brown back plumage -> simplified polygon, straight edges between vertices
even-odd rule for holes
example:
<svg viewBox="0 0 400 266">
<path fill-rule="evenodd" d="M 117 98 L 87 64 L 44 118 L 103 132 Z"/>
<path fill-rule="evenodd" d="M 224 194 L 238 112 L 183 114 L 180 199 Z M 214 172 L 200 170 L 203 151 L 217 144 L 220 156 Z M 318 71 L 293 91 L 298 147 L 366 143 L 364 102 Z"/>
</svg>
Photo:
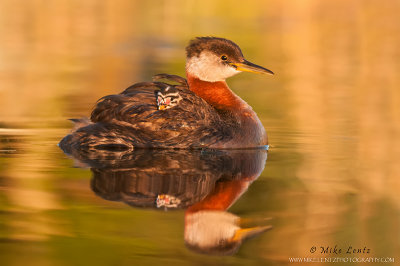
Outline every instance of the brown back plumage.
<svg viewBox="0 0 400 266">
<path fill-rule="evenodd" d="M 234 131 L 237 126 L 234 122 L 229 123 L 229 114 L 220 113 L 201 98 L 189 90 L 185 79 L 174 75 L 162 74 L 155 76 L 155 80 L 166 79 L 179 83 L 175 85 L 160 81 L 138 83 L 131 86 L 119 94 L 105 96 L 98 101 L 90 117 L 91 123 L 85 123 L 61 141 L 60 146 L 65 152 L 70 153 L 72 149 L 107 149 L 130 150 L 134 148 L 202 148 L 217 143 L 231 140 Z M 155 96 L 157 91 L 171 87 L 178 91 L 182 99 L 177 106 L 164 110 L 158 110 Z"/>
</svg>

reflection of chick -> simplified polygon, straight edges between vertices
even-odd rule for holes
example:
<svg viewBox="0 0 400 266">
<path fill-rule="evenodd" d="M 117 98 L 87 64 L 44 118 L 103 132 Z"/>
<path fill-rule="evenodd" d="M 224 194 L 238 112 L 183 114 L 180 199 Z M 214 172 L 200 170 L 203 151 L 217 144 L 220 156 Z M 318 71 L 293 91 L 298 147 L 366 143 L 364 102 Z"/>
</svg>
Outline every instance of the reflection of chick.
<svg viewBox="0 0 400 266">
<path fill-rule="evenodd" d="M 219 255 L 229 255 L 235 253 L 241 245 L 243 240 L 257 235 L 271 228 L 271 226 L 260 226 L 249 228 L 240 228 L 240 217 L 224 211 L 219 211 L 209 210 L 207 211 L 201 211 L 187 215 L 186 215 L 184 239 L 188 247 L 198 252 Z"/>
</svg>

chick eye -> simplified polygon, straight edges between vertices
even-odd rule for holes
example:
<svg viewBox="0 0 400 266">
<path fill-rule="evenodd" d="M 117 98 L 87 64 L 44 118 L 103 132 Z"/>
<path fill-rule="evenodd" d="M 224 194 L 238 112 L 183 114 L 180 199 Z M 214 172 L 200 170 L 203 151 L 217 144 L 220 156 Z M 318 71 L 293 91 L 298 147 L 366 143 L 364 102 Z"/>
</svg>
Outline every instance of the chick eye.
<svg viewBox="0 0 400 266">
<path fill-rule="evenodd" d="M 221 58 L 221 59 L 225 61 L 226 60 L 228 59 L 226 55 L 222 55 Z"/>
</svg>

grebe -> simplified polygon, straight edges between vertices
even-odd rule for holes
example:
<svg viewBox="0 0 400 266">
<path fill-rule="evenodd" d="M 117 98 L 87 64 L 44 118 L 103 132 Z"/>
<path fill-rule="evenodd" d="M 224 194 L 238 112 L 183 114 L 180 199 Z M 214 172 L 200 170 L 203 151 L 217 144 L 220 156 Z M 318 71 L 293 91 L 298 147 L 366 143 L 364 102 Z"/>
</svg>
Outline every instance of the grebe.
<svg viewBox="0 0 400 266">
<path fill-rule="evenodd" d="M 186 67 L 186 73 L 187 79 L 173 75 L 161 74 L 153 77 L 153 82 L 146 82 L 134 84 L 119 94 L 106 96 L 100 99 L 91 114 L 90 119 L 74 119 L 75 127 L 71 133 L 62 139 L 59 145 L 65 152 L 70 153 L 74 150 L 132 150 L 136 148 L 163 148 L 196 149 L 208 148 L 215 149 L 258 148 L 268 144 L 267 135 L 264 128 L 256 114 L 248 104 L 230 90 L 225 79 L 243 71 L 266 74 L 274 74 L 269 70 L 245 60 L 240 48 L 233 42 L 224 38 L 210 37 L 198 37 L 190 41 L 186 49 L 187 58 Z M 158 81 L 164 78 L 179 84 L 176 85 Z"/>
</svg>

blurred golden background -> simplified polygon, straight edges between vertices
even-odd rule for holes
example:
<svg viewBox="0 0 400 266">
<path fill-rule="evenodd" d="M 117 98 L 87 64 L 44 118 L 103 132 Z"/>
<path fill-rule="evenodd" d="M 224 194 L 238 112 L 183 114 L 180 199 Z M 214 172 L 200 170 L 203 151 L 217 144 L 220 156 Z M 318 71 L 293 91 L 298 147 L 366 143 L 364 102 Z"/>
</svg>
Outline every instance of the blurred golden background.
<svg viewBox="0 0 400 266">
<path fill-rule="evenodd" d="M 34 257 L 39 265 L 53 265 L 58 262 L 75 262 L 66 253 L 79 254 L 71 246 L 87 236 L 92 251 L 111 248 L 107 241 L 116 243 L 115 254 L 104 255 L 106 261 L 113 261 L 116 254 L 130 254 L 123 243 L 133 245 L 134 257 L 146 263 L 152 263 L 152 255 L 161 253 L 177 264 L 200 263 L 205 259 L 186 250 L 181 242 L 182 214 L 167 214 L 131 209 L 96 198 L 88 186 L 89 172 L 75 168 L 55 145 L 71 128 L 67 118 L 88 116 L 96 100 L 107 94 L 118 93 L 133 83 L 151 79 L 152 74 L 163 73 L 184 75 L 185 46 L 192 37 L 212 35 L 231 39 L 241 47 L 246 58 L 276 72 L 273 78 L 242 73 L 227 81 L 231 88 L 251 105 L 259 115 L 269 135 L 271 147 L 265 171 L 233 208 L 232 212 L 254 213 L 275 217 L 275 228 L 260 238 L 243 246 L 239 255 L 217 263 L 245 263 L 254 265 L 274 261 L 287 263 L 288 257 L 307 256 L 311 246 L 325 244 L 368 245 L 374 253 L 370 256 L 393 257 L 400 253 L 400 180 L 400 1 L 389 0 L 377 1 L 346 0 L 330 1 L 305 0 L 301 1 L 251 0 L 242 3 L 237 1 L 187 0 L 116 1 L 34 0 L 0 0 L 0 167 L 0 221 L 6 225 L 0 231 L 1 239 L 45 242 Z M 125 219 L 120 226 L 135 239 L 142 239 L 145 244 L 122 239 L 110 229 L 104 233 L 90 231 L 104 213 L 97 208 L 105 208 L 111 220 Z M 20 246 L 3 241 L 0 245 L 0 255 L 11 265 L 24 264 L 31 255 L 30 244 Z M 162 230 L 143 229 L 155 218 L 168 220 Z M 136 226 L 146 231 L 140 237 L 130 230 L 129 218 L 139 219 Z M 167 244 L 156 244 L 147 240 L 160 236 Z M 85 254 L 88 263 L 99 262 L 99 258 Z M 110 208 L 122 208 L 122 214 Z M 25 256 L 15 257 L 16 251 Z"/>
</svg>

